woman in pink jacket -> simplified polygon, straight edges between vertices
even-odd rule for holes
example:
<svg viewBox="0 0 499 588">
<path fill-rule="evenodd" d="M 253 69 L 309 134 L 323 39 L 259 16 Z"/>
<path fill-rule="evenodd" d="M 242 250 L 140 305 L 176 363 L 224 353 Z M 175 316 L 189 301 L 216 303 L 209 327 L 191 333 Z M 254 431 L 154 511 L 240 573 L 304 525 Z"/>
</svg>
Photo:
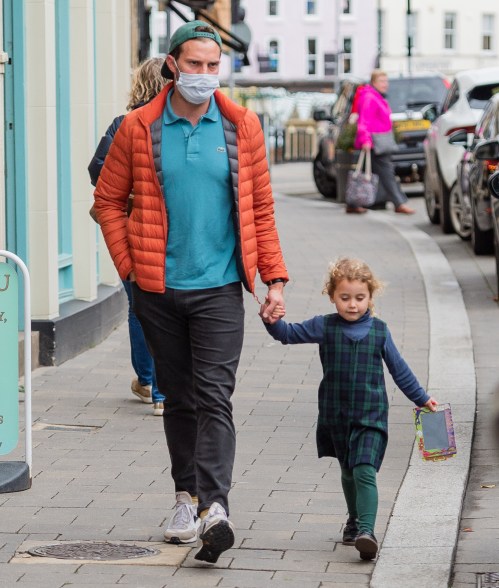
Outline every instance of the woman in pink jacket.
<svg viewBox="0 0 499 588">
<path fill-rule="evenodd" d="M 394 204 L 395 212 L 406 214 L 412 214 L 416 211 L 407 205 L 407 197 L 402 191 L 396 179 L 390 153 L 376 154 L 373 149 L 372 133 L 384 133 L 392 130 L 391 109 L 385 97 L 389 84 L 387 75 L 383 70 L 376 69 L 371 73 L 371 82 L 363 87 L 358 100 L 358 109 L 357 132 L 354 147 L 360 149 L 371 152 L 372 164 L 372 171 L 379 176 L 379 190 L 382 190 L 382 198 L 377 197 L 377 201 L 389 200 Z M 347 207 L 346 211 L 350 213 L 362 213 L 368 210 L 361 207 Z"/>
</svg>

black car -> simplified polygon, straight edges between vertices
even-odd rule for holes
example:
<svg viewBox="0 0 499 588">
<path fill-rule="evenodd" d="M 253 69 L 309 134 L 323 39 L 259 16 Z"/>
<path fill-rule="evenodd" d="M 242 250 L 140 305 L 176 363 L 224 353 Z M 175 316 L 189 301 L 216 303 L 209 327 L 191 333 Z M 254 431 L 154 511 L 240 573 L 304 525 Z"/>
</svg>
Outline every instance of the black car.
<svg viewBox="0 0 499 588">
<path fill-rule="evenodd" d="M 474 133 L 470 133 L 465 129 L 458 130 L 450 135 L 448 141 L 452 145 L 464 145 L 465 150 L 457 167 L 457 181 L 450 194 L 449 205 L 449 217 L 454 231 L 464 240 L 471 238 L 474 252 L 478 255 L 491 253 L 493 248 L 492 214 L 488 178 L 497 168 L 497 161 L 484 159 L 476 155 L 482 152 L 479 148 L 485 142 L 499 138 L 499 94 L 495 94 L 486 104 L 482 115 L 475 128 Z"/>
<path fill-rule="evenodd" d="M 403 183 L 421 181 L 424 172 L 425 162 L 423 142 L 431 122 L 424 114 L 434 112 L 430 107 L 440 105 L 447 91 L 448 83 L 444 77 L 436 74 L 426 76 L 389 78 L 389 90 L 386 97 L 391 107 L 394 134 L 398 145 L 398 151 L 392 155 L 396 174 Z M 320 193 L 327 198 L 337 198 L 338 184 L 341 192 L 346 175 L 356 158 L 353 148 L 355 125 L 349 122 L 355 94 L 362 82 L 358 80 L 344 80 L 338 98 L 328 115 L 323 111 L 315 111 L 314 120 L 326 120 L 330 122 L 327 133 L 320 141 L 317 155 L 313 163 L 314 180 Z M 342 200 L 342 193 L 338 200 Z"/>
<path fill-rule="evenodd" d="M 490 192 L 492 196 L 491 201 L 493 214 L 492 215 L 493 222 L 494 242 L 496 269 L 496 280 L 498 296 L 499 296 L 499 171 L 497 171 L 489 177 L 488 184 Z M 482 150 L 480 154 L 489 159 L 493 156 L 497 162 L 499 159 L 499 141 L 492 141 L 482 146 Z"/>
</svg>

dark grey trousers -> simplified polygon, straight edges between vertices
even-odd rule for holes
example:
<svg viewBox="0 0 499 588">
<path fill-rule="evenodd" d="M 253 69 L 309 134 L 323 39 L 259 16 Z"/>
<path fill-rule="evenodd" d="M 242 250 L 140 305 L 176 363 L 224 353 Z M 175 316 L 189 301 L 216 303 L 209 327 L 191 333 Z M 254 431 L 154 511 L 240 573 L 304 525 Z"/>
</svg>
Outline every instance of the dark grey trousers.
<svg viewBox="0 0 499 588">
<path fill-rule="evenodd" d="M 171 474 L 177 491 L 186 491 L 199 498 L 199 512 L 210 507 L 213 502 L 219 502 L 228 513 L 228 493 L 230 489 L 235 452 L 235 428 L 233 422 L 231 397 L 235 387 L 236 374 L 243 342 L 244 314 L 242 287 L 238 282 L 218 288 L 188 291 L 169 289 L 163 294 L 145 292 L 133 284 L 134 310 L 141 323 L 155 365 L 158 387 L 166 396 L 163 415 L 166 438 L 171 460 Z"/>
<path fill-rule="evenodd" d="M 379 184 L 376 202 L 381 202 L 390 201 L 397 207 L 402 204 L 406 203 L 408 199 L 401 189 L 399 184 L 396 179 L 393 165 L 390 154 L 376 155 L 371 150 L 372 160 L 372 171 L 379 176 Z"/>
</svg>

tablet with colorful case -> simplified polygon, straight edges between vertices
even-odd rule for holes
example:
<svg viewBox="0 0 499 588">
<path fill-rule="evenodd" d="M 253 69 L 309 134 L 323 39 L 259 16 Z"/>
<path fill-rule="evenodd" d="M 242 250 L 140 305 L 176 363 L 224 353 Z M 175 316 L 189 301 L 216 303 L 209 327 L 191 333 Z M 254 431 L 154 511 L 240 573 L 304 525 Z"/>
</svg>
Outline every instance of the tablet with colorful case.
<svg viewBox="0 0 499 588">
<path fill-rule="evenodd" d="M 418 443 L 418 447 L 423 459 L 427 461 L 435 461 L 444 460 L 454 456 L 457 452 L 456 445 L 454 428 L 450 404 L 443 404 L 438 406 L 436 412 L 432 412 L 426 407 L 413 409 Z"/>
</svg>

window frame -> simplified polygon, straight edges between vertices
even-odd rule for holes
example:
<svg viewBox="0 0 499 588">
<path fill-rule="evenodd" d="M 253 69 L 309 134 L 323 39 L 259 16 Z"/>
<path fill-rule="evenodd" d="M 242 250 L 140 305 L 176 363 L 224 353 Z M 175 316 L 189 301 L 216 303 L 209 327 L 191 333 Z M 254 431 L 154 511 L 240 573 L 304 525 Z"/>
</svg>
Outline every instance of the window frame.
<svg viewBox="0 0 499 588">
<path fill-rule="evenodd" d="M 306 69 L 306 75 L 312 77 L 318 76 L 319 68 L 319 60 L 318 41 L 318 37 L 306 37 L 306 56 L 307 60 Z M 310 53 L 310 45 L 311 41 L 315 47 L 315 53 Z M 310 71 L 310 66 L 312 62 L 314 66 L 314 70 L 312 74 Z"/>
<path fill-rule="evenodd" d="M 280 4 L 279 0 L 267 0 L 267 17 L 272 18 L 278 18 L 280 15 Z M 275 14 L 271 14 L 271 6 L 275 6 Z"/>
<path fill-rule="evenodd" d="M 277 51 L 276 55 L 277 55 L 276 61 L 277 65 L 276 64 L 275 72 L 267 72 L 272 75 L 277 74 L 279 74 L 280 64 L 281 48 L 281 44 L 280 40 L 274 37 L 271 38 L 267 40 L 267 49 L 269 57 L 269 61 L 270 61 L 270 57 L 273 55 L 271 51 L 271 45 L 272 43 L 276 43 L 277 47 Z"/>
<path fill-rule="evenodd" d="M 495 24 L 495 15 L 491 13 L 483 13 L 481 16 L 481 46 L 480 50 L 486 53 L 490 53 L 494 52 L 495 46 L 494 40 Z M 489 47 L 484 47 L 484 43 L 486 39 L 488 39 Z M 489 19 L 489 23 L 488 28 L 486 25 L 486 19 Z"/>
<path fill-rule="evenodd" d="M 308 18 L 317 18 L 318 16 L 318 4 L 317 0 L 305 0 L 305 16 Z M 313 12 L 309 12 L 310 5 L 311 6 L 313 6 Z"/>
<path fill-rule="evenodd" d="M 341 57 L 342 65 L 341 70 L 343 74 L 352 73 L 353 67 L 353 36 L 346 36 L 342 37 L 342 41 L 341 48 L 342 46 Z M 348 39 L 350 43 L 350 51 L 347 52 L 345 49 L 345 43 Z M 350 67 L 346 71 L 345 64 L 346 62 L 348 62 Z"/>
<path fill-rule="evenodd" d="M 447 52 L 453 52 L 457 50 L 457 12 L 444 12 L 443 37 L 443 50 Z M 449 16 L 452 21 L 452 28 L 447 27 L 447 23 Z M 451 42 L 451 47 L 446 47 L 448 38 Z"/>
</svg>

